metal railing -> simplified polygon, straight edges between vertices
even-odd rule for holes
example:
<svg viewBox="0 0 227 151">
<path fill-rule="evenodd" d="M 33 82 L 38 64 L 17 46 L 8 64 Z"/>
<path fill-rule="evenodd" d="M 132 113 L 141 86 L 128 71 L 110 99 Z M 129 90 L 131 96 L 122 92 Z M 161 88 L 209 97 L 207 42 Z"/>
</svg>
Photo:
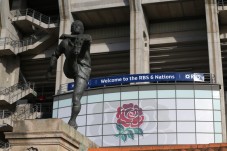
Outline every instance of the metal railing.
<svg viewBox="0 0 227 151">
<path fill-rule="evenodd" d="M 21 90 L 25 90 L 30 88 L 34 90 L 35 84 L 33 83 L 27 82 L 29 83 L 18 83 L 14 85 L 4 89 L 0 91 L 0 95 L 7 95 L 11 93 L 15 92 L 15 91 L 20 89 Z"/>
<path fill-rule="evenodd" d="M 28 8 L 24 10 L 17 10 L 11 11 L 11 12 L 14 17 L 17 17 L 18 20 L 20 16 L 29 16 L 33 18 L 33 20 L 35 19 L 39 21 L 40 22 L 44 22 L 42 23 L 48 24 L 48 29 L 50 26 L 50 24 L 54 24 L 59 25 L 59 18 L 55 17 L 50 17 L 43 14 L 30 8 Z"/>
<path fill-rule="evenodd" d="M 217 4 L 218 6 L 222 6 L 227 5 L 227 0 L 217 0 Z"/>
<path fill-rule="evenodd" d="M 21 107 L 18 109 L 12 114 L 12 120 L 15 121 L 21 120 L 30 119 L 40 118 L 38 114 L 40 106 L 40 104 L 36 104 L 32 105 L 30 104 L 28 104 L 23 107 Z"/>
<path fill-rule="evenodd" d="M 9 150 L 11 147 L 9 143 L 10 142 L 4 142 L 0 141 L 0 148 L 4 150 L 2 151 L 9 151 Z"/>
<path fill-rule="evenodd" d="M 8 110 L 0 110 L 0 119 L 4 119 L 9 118 L 12 114 L 12 112 Z"/>
<path fill-rule="evenodd" d="M 8 45 L 9 45 L 13 47 L 14 51 L 15 54 L 23 52 L 27 50 L 28 50 L 27 46 L 35 44 L 37 42 L 45 36 L 48 34 L 44 31 L 38 31 L 38 32 L 30 36 L 30 37 L 23 40 L 14 40 L 10 38 L 6 37 L 4 38 L 0 38 L 0 46 L 4 46 L 4 50 L 7 44 Z"/>
</svg>

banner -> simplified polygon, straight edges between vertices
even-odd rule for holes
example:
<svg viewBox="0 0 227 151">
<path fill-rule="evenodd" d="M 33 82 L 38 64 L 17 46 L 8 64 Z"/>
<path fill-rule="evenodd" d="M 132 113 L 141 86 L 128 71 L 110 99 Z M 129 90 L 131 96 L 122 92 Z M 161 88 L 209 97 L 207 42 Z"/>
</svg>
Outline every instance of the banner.
<svg viewBox="0 0 227 151">
<path fill-rule="evenodd" d="M 132 74 L 128 75 L 114 76 L 106 77 L 96 78 L 89 80 L 88 84 L 88 88 L 100 87 L 114 85 L 118 85 L 131 83 L 144 82 L 158 83 L 159 82 L 204 82 L 205 80 L 204 74 L 202 73 L 156 73 L 152 74 Z M 69 83 L 67 87 L 68 92 L 69 91 L 74 89 L 74 83 Z"/>
</svg>

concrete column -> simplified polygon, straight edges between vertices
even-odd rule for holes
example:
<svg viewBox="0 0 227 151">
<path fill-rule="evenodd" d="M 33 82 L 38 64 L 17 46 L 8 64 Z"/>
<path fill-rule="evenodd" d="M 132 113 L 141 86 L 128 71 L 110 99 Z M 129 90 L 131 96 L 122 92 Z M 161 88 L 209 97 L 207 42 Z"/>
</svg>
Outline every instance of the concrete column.
<svg viewBox="0 0 227 151">
<path fill-rule="evenodd" d="M 6 38 L 4 37 L 10 37 L 14 39 L 18 39 L 18 34 L 11 22 L 10 19 L 11 14 L 10 16 L 9 0 L 0 0 L 0 37 Z"/>
<path fill-rule="evenodd" d="M 206 17 L 207 29 L 208 47 L 209 57 L 209 61 L 210 73 L 215 74 L 215 77 L 216 83 L 220 84 L 221 88 L 220 89 L 221 105 L 222 119 L 222 125 L 223 141 L 226 142 L 226 124 L 225 107 L 224 90 L 223 77 L 222 62 L 221 51 L 220 42 L 219 27 L 217 9 L 217 1 L 215 0 L 205 0 L 205 7 Z"/>
<path fill-rule="evenodd" d="M 0 57 L 0 82 L 1 84 L 0 89 L 1 89 L 12 86 L 13 85 L 17 83 L 18 83 L 19 79 L 19 72 L 20 60 L 18 56 L 14 56 L 14 55 L 12 56 L 8 56 Z"/>
<path fill-rule="evenodd" d="M 149 59 L 149 23 L 148 23 L 142 7 L 141 0 L 129 0 L 130 8 L 130 74 L 148 73 L 150 72 Z"/>
<path fill-rule="evenodd" d="M 62 0 L 58 0 L 59 5 L 60 17 L 60 27 L 59 36 L 61 36 L 63 34 L 70 34 L 71 23 L 73 22 L 73 18 L 71 12 L 71 0 L 66 0 L 68 1 Z M 60 89 L 59 89 L 61 84 L 64 84 L 69 82 L 69 79 L 64 75 L 63 68 L 64 63 L 65 59 L 65 56 L 61 55 L 63 56 L 60 56 L 57 62 L 56 79 L 56 87 L 55 91 L 56 95 L 58 93 Z M 61 42 L 60 40 L 59 43 Z"/>
</svg>

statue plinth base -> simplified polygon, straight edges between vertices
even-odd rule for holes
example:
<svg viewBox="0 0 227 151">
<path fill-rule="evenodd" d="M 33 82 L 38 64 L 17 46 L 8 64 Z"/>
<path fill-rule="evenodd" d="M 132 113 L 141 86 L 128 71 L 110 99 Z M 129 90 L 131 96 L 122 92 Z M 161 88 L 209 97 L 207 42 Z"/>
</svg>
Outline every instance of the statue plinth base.
<svg viewBox="0 0 227 151">
<path fill-rule="evenodd" d="M 85 150 L 88 148 L 97 148 L 98 146 L 73 128 L 59 119 L 38 119 L 34 120 L 30 120 L 18 121 L 14 122 L 14 125 L 13 132 L 7 132 L 5 133 L 6 139 L 8 139 L 11 146 L 11 151 L 23 151 L 27 150 L 36 151 L 74 151 Z"/>
</svg>

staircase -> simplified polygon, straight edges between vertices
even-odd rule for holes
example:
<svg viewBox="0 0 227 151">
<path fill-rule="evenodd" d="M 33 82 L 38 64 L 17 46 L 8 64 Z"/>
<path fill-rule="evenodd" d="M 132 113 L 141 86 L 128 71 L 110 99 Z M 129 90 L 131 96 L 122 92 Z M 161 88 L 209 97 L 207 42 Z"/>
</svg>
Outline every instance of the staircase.
<svg viewBox="0 0 227 151">
<path fill-rule="evenodd" d="M 0 56 L 6 55 L 10 55 L 14 54 L 16 55 L 20 53 L 37 53 L 39 52 L 36 50 L 42 50 L 42 47 L 46 45 L 52 41 L 53 41 L 53 37 L 52 39 L 51 36 L 44 31 L 40 31 L 32 35 L 28 38 L 20 41 L 18 40 L 14 40 L 10 38 L 6 37 L 4 38 L 0 38 Z M 29 52 L 28 51 L 29 49 Z"/>
<path fill-rule="evenodd" d="M 17 107 L 15 111 L 16 112 L 12 112 L 8 110 L 0 110 L 0 131 L 4 131 L 8 130 L 13 127 L 13 121 L 23 120 L 28 119 L 32 119 L 41 118 L 42 114 L 39 109 L 41 109 L 40 108 L 39 104 L 31 105 L 32 104 L 27 104 L 22 106 L 17 106 Z"/>
<path fill-rule="evenodd" d="M 32 95 L 35 96 L 37 95 L 35 91 L 34 90 L 34 83 L 20 83 L 16 84 L 8 88 L 4 89 L 0 91 L 0 105 L 3 105 L 12 104 L 18 100 L 28 95 Z"/>
<path fill-rule="evenodd" d="M 24 10 L 17 10 L 11 11 L 11 13 L 13 16 L 12 21 L 16 23 L 19 27 L 23 29 L 23 28 L 27 27 L 28 22 L 32 23 L 32 25 L 33 25 L 40 28 L 46 29 L 51 28 L 55 28 L 59 26 L 59 19 L 57 18 L 52 18 L 41 13 L 32 9 L 28 8 Z M 28 30 L 27 28 L 26 30 Z"/>
</svg>

